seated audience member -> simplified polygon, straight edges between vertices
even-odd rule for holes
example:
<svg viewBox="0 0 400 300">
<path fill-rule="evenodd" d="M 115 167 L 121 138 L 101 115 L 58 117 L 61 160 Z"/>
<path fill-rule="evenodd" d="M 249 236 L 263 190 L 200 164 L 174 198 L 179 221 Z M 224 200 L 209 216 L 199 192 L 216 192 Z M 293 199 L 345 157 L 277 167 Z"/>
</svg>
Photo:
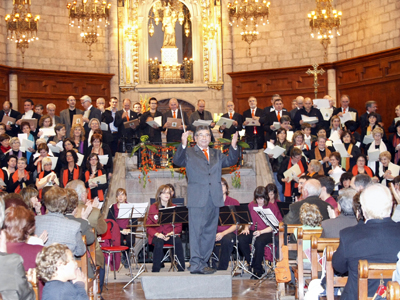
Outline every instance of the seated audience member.
<svg viewBox="0 0 400 300">
<path fill-rule="evenodd" d="M 310 152 L 310 159 L 315 159 L 320 162 L 323 168 L 323 173 L 326 174 L 328 172 L 330 165 L 329 166 L 331 152 L 329 148 L 326 145 L 326 138 L 322 136 L 319 136 L 317 142 L 318 140 L 318 145 L 312 150 Z"/>
<path fill-rule="evenodd" d="M 108 159 L 107 163 L 103 166 L 103 168 L 107 174 L 108 178 L 110 179 L 112 175 L 113 171 L 113 166 L 112 153 L 110 148 L 109 145 L 103 143 L 103 136 L 97 133 L 94 133 L 91 137 L 91 141 L 90 139 L 91 144 L 88 148 L 84 161 L 87 161 L 87 157 L 91 154 L 94 153 L 98 155 L 98 156 L 103 155 L 108 155 Z"/>
<path fill-rule="evenodd" d="M 396 165 L 391 162 L 391 155 L 389 151 L 385 151 L 381 153 L 380 152 L 379 159 L 380 163 L 379 165 L 379 169 L 376 173 L 376 175 L 380 183 L 389 187 L 389 182 L 391 182 L 395 177 L 399 175 L 400 171 L 400 166 Z"/>
<path fill-rule="evenodd" d="M 351 157 L 345 157 L 341 158 L 341 166 L 347 171 L 351 171 L 351 169 L 356 163 L 356 159 L 361 153 L 360 148 L 355 144 L 355 140 L 353 135 L 352 135 L 350 131 L 344 130 L 341 135 L 341 140 L 347 151 L 350 156 Z"/>
<path fill-rule="evenodd" d="M 26 170 L 27 166 L 27 159 L 24 157 L 22 157 L 18 159 L 17 166 L 17 170 L 12 174 L 11 174 L 8 187 L 8 192 L 13 192 L 18 194 L 22 189 L 23 188 L 29 186 L 29 185 L 34 183 L 31 173 Z"/>
<path fill-rule="evenodd" d="M 396 116 L 393 120 L 391 124 L 388 129 L 389 133 L 396 133 L 397 131 L 397 126 L 396 126 L 398 121 L 396 121 L 396 118 L 400 117 L 400 105 L 397 105 L 395 108 L 395 112 Z"/>
<path fill-rule="evenodd" d="M 392 161 L 393 163 L 398 164 L 400 163 L 400 121 L 397 121 L 395 125 L 395 131 L 389 138 L 389 142 L 392 153 L 393 160 Z M 1 141 L 1 136 L 0 139 Z"/>
<path fill-rule="evenodd" d="M 63 124 L 57 124 L 54 128 L 56 136 L 50 136 L 47 142 L 54 146 L 56 146 L 56 144 L 63 141 L 66 135 L 66 126 Z"/>
<path fill-rule="evenodd" d="M 51 137 L 44 134 L 44 131 L 40 130 L 41 129 L 53 129 L 53 122 L 52 118 L 48 115 L 44 115 L 40 118 L 39 123 L 39 132 L 37 133 L 37 137 L 40 138 L 48 138 Z"/>
<path fill-rule="evenodd" d="M 81 228 L 78 222 L 66 219 L 63 215 L 68 205 L 68 195 L 65 190 L 55 186 L 54 186 L 44 195 L 44 202 L 48 211 L 47 215 L 36 216 L 36 227 L 35 234 L 40 235 L 45 229 L 48 233 L 48 239 L 45 243 L 45 245 L 50 245 L 53 243 L 60 243 L 68 246 L 75 256 L 82 256 L 86 251 L 86 247 L 82 240 Z"/>
<path fill-rule="evenodd" d="M 374 140 L 367 149 L 368 152 L 376 150 L 379 150 L 379 154 L 385 151 L 388 151 L 388 147 L 385 143 L 383 139 L 384 134 L 384 130 L 380 127 L 376 127 L 372 132 L 372 137 L 373 135 Z M 370 161 L 372 160 L 368 159 L 368 165 L 374 173 L 375 174 L 378 172 L 379 168 L 379 160 L 375 161 Z"/>
<path fill-rule="evenodd" d="M 89 299 L 86 293 L 85 288 L 86 277 L 78 267 L 72 252 L 66 245 L 55 243 L 43 248 L 36 258 L 37 274 L 40 279 L 45 282 L 45 286 L 43 292 L 42 300 L 68 299 L 81 300 L 87 300 Z"/>
<path fill-rule="evenodd" d="M 29 209 L 28 205 L 26 204 L 20 194 L 12 193 L 7 193 L 9 194 L 5 195 L 4 196 L 5 209 L 12 207 L 21 206 L 27 209 Z"/>
<path fill-rule="evenodd" d="M 300 208 L 302 204 L 306 203 L 318 205 L 317 206 L 324 220 L 329 219 L 328 210 L 328 206 L 332 207 L 330 204 L 318 198 L 320 197 L 321 191 L 321 186 L 320 182 L 316 179 L 308 179 L 305 183 L 302 189 L 303 190 L 304 200 L 293 203 L 289 206 L 289 212 L 283 219 L 284 223 L 289 224 L 300 224 Z"/>
<path fill-rule="evenodd" d="M 374 173 L 371 168 L 366 165 L 367 159 L 365 155 L 363 154 L 361 154 L 357 157 L 356 164 L 352 169 L 352 173 L 354 177 L 355 176 L 359 174 L 365 174 L 372 178 L 373 176 L 374 178 Z"/>
<path fill-rule="evenodd" d="M 294 197 L 298 195 L 298 182 L 295 180 L 290 180 L 290 178 L 284 178 L 284 172 L 289 169 L 296 164 L 298 164 L 301 172 L 298 177 L 304 175 L 307 170 L 307 164 L 305 160 L 302 156 L 302 151 L 296 147 L 290 151 L 290 156 L 286 157 L 283 161 L 277 175 L 279 183 L 282 185 L 285 198 L 285 202 L 293 202 Z"/>
<path fill-rule="evenodd" d="M 324 173 L 320 170 L 322 170 L 322 166 L 320 162 L 317 160 L 316 159 L 312 159 L 309 164 L 308 167 L 308 171 L 307 175 L 311 178 L 318 175 L 322 175 Z"/>
<path fill-rule="evenodd" d="M 101 183 L 91 182 L 89 184 L 89 180 L 106 174 L 99 161 L 98 155 L 92 152 L 88 157 L 86 164 L 86 170 L 84 174 L 85 184 L 87 188 L 87 194 L 89 199 L 95 199 L 97 196 L 100 202 L 104 201 L 105 197 L 105 192 L 108 186 L 108 181 L 106 175 L 106 183 L 100 184 Z"/>
<path fill-rule="evenodd" d="M 174 235 L 182 233 L 182 223 L 175 223 L 175 233 L 171 224 L 156 226 L 147 226 L 148 243 L 154 245 L 153 256 L 153 263 L 152 272 L 160 272 L 161 265 L 161 261 L 163 257 L 163 248 L 164 244 L 173 244 Z M 147 219 L 147 225 L 156 224 L 159 222 L 158 217 L 159 209 L 176 206 L 172 202 L 169 186 L 163 185 L 158 188 L 155 198 L 156 202 L 150 206 Z M 175 251 L 174 255 L 176 254 L 178 259 L 177 264 L 178 271 L 184 271 L 185 267 L 185 263 L 183 251 L 182 242 L 179 236 L 175 236 Z"/>
<path fill-rule="evenodd" d="M 38 192 L 35 188 L 29 187 L 27 187 L 22 189 L 19 195 L 21 196 L 24 202 L 32 212 L 36 215 L 41 215 L 42 213 L 42 207 L 41 203 L 38 198 L 39 193 Z"/>
<path fill-rule="evenodd" d="M 321 188 L 320 199 L 330 204 L 333 208 L 336 216 L 338 215 L 338 205 L 336 201 L 332 196 L 333 190 L 334 192 L 335 183 L 333 179 L 331 177 L 327 176 L 322 176 L 318 178 L 318 180 L 321 184 Z"/>
<path fill-rule="evenodd" d="M 9 156 L 14 156 L 18 158 L 23 157 L 27 158 L 26 152 L 22 152 L 20 149 L 20 142 L 18 138 L 19 137 L 14 137 L 10 139 L 10 146 L 11 148 L 5 155 L 4 161 L 7 162 Z M 4 164 L 3 167 L 8 165 Z"/>
<path fill-rule="evenodd" d="M 1 267 L 0 276 L 0 294 L 3 299 L 35 300 L 35 294 L 31 285 L 28 280 L 34 280 L 34 275 L 30 270 L 28 273 L 28 279 L 27 279 L 23 259 L 20 255 L 13 253 L 7 253 L 6 236 L 4 229 L 2 230 L 5 217 L 5 208 L 4 201 L 0 199 L 0 263 Z"/>
<path fill-rule="evenodd" d="M 354 226 L 358 224 L 355 214 L 353 210 L 353 198 L 357 192 L 351 188 L 346 188 L 342 190 L 342 191 L 338 199 L 338 210 L 340 213 L 337 217 L 322 221 L 321 225 L 323 229 L 321 236 L 321 238 L 339 238 L 339 232 L 345 228 Z"/>
<path fill-rule="evenodd" d="M 352 173 L 348 172 L 346 172 L 342 174 L 340 178 L 339 193 L 340 196 L 340 190 L 345 189 L 351 187 L 351 180 L 353 177 Z"/>
<path fill-rule="evenodd" d="M 71 126 L 70 135 L 71 140 L 73 141 L 73 145 L 77 152 L 83 155 L 85 155 L 87 147 L 87 142 L 85 139 L 85 130 L 81 124 L 75 124 Z"/>
<path fill-rule="evenodd" d="M 135 244 L 135 235 L 131 234 L 131 229 L 128 225 L 133 225 L 133 223 L 137 224 L 137 220 L 127 218 L 123 219 L 118 219 L 118 216 L 121 203 L 127 203 L 127 194 L 125 189 L 119 188 L 116 192 L 116 196 L 117 203 L 110 206 L 108 212 L 107 219 L 111 219 L 115 221 L 118 225 L 121 233 L 120 237 L 121 237 L 120 245 L 129 247 L 129 248 Z M 126 260 L 126 254 L 121 254 L 121 262 L 127 270 L 129 267 L 128 263 Z"/>
<path fill-rule="evenodd" d="M 254 211 L 254 207 L 260 207 L 264 209 L 269 208 L 274 214 L 276 218 L 280 221 L 282 218 L 279 211 L 276 206 L 268 203 L 269 197 L 266 188 L 262 186 L 259 186 L 255 189 L 253 201 L 248 205 L 252 221 L 252 226 L 246 226 L 238 238 L 240 251 L 244 256 L 246 260 L 255 276 L 252 276 L 251 279 L 258 279 L 263 275 L 264 271 L 262 264 L 264 253 L 264 249 L 267 244 L 272 243 L 272 228 L 266 225 L 258 214 Z M 251 250 L 249 246 L 252 242 L 253 237 L 256 237 L 254 247 L 255 247 L 253 259 L 251 257 Z"/>
<path fill-rule="evenodd" d="M 397 263 L 397 254 L 400 248 L 400 224 L 395 222 L 390 218 L 392 207 L 392 196 L 388 188 L 380 184 L 372 184 L 363 190 L 360 197 L 361 209 L 366 220 L 364 225 L 346 228 L 340 231 L 340 243 L 337 251 L 333 254 L 332 263 L 334 270 L 341 274 L 349 273 L 347 283 L 341 296 L 342 300 L 350 300 L 357 299 L 358 291 L 358 264 L 360 259 L 366 260 L 370 262 L 381 263 Z M 368 285 L 368 296 L 372 297 L 377 290 L 379 285 L 380 280 L 369 280 Z"/>
<path fill-rule="evenodd" d="M 370 184 L 372 183 L 372 178 L 369 176 L 365 174 L 359 174 L 355 176 L 352 179 L 351 187 L 355 189 L 358 192 L 362 191 L 364 189 Z"/>
<path fill-rule="evenodd" d="M 218 258 L 218 268 L 213 265 L 213 269 L 223 270 L 227 270 L 228 266 L 229 266 L 230 256 L 233 250 L 234 242 L 236 239 L 235 230 L 236 232 L 236 225 L 226 226 L 218 226 L 215 240 L 216 244 L 214 247 L 214 252 Z M 223 190 L 224 206 L 236 206 L 240 204 L 236 199 L 229 197 L 229 187 L 227 182 L 225 178 L 221 178 L 222 192 Z"/>
<path fill-rule="evenodd" d="M 12 155 L 11 155 L 7 157 L 6 166 L 2 167 L 2 169 L 4 176 L 5 182 L 8 186 L 8 183 L 10 179 L 11 174 L 15 172 L 18 158 L 16 156 Z"/>
<path fill-rule="evenodd" d="M 60 183 L 60 187 L 64 187 L 68 184 L 67 183 L 73 180 L 76 180 L 81 179 L 82 175 L 82 169 L 81 167 L 77 165 L 78 160 L 78 156 L 74 150 L 67 150 L 65 154 L 66 162 L 67 162 L 67 166 L 62 168 L 61 170 L 59 179 Z"/>
<path fill-rule="evenodd" d="M 305 199 L 304 195 L 303 194 L 303 188 L 304 184 L 307 180 L 311 178 L 311 177 L 307 175 L 303 175 L 299 177 L 298 184 L 298 190 L 299 196 L 296 196 L 294 200 L 291 202 L 295 202 L 300 201 Z"/>
<path fill-rule="evenodd" d="M 300 208 L 300 213 L 299 215 L 301 227 L 305 230 L 317 229 L 321 229 L 321 223 L 323 218 L 319 209 L 317 205 L 304 202 L 299 202 L 302 204 Z M 311 240 L 303 240 L 303 251 L 308 251 L 311 247 Z M 311 269 L 311 261 L 307 258 L 303 258 L 303 262 L 304 268 L 308 270 Z M 297 240 L 298 230 L 297 229 L 293 232 Z"/>
<path fill-rule="evenodd" d="M 59 184 L 58 180 L 57 175 L 52 169 L 52 161 L 49 157 L 45 157 L 44 159 L 43 157 L 42 163 L 41 163 L 43 171 L 40 172 L 36 180 L 36 187 L 39 192 L 39 198 L 42 199 L 42 189 L 46 186 L 58 186 Z M 48 179 L 44 180 L 43 180 L 46 176 L 47 178 Z"/>
</svg>

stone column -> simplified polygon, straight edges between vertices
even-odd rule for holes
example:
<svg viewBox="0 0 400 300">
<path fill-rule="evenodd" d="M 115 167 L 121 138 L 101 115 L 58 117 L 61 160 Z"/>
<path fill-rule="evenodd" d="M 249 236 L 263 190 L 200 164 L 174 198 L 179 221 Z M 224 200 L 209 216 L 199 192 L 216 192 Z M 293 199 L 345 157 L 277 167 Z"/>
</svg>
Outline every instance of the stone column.
<svg viewBox="0 0 400 300">
<path fill-rule="evenodd" d="M 327 69 L 328 85 L 328 94 L 335 99 L 335 105 L 337 108 L 338 99 L 336 99 L 336 70 L 334 69 L 329 69 L 328 71 Z"/>
<path fill-rule="evenodd" d="M 17 74 L 10 74 L 9 77 L 9 88 L 10 102 L 12 103 L 13 107 L 13 109 L 18 111 L 19 110 L 18 103 L 18 79 Z"/>
</svg>

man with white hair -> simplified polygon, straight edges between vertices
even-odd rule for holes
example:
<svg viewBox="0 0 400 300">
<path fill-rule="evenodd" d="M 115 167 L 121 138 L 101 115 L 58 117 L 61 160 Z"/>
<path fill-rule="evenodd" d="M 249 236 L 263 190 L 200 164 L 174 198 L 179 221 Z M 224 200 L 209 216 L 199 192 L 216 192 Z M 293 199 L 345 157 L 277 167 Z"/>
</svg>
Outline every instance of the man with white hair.
<svg viewBox="0 0 400 300">
<path fill-rule="evenodd" d="M 57 124 L 61 123 L 61 119 L 60 117 L 55 115 L 56 109 L 56 105 L 54 103 L 50 103 L 46 105 L 46 109 L 47 115 L 49 115 L 52 119 L 53 126 L 51 127 L 55 127 Z"/>
<path fill-rule="evenodd" d="M 321 185 L 319 181 L 315 179 L 308 179 L 304 184 L 302 189 L 302 193 L 304 200 L 293 203 L 289 206 L 289 213 L 284 217 L 283 222 L 286 224 L 301 224 L 300 217 L 300 210 L 301 206 L 305 203 L 313 204 L 317 205 L 318 208 L 324 220 L 329 219 L 328 210 L 328 206 L 332 208 L 332 206 L 326 202 L 320 199 L 319 196 L 321 192 Z"/>
<path fill-rule="evenodd" d="M 90 131 L 89 126 L 89 121 L 94 118 L 98 119 L 101 123 L 101 111 L 93 106 L 92 103 L 92 98 L 87 95 L 85 95 L 80 98 L 81 104 L 85 111 L 84 112 L 82 120 L 85 122 L 84 126 L 85 132 L 89 132 Z"/>
<path fill-rule="evenodd" d="M 365 217 L 365 224 L 347 228 L 340 231 L 340 243 L 338 249 L 333 255 L 332 263 L 334 270 L 342 274 L 348 273 L 348 281 L 341 296 L 341 300 L 350 300 L 357 299 L 358 295 L 358 263 L 360 259 L 366 260 L 371 263 L 397 263 L 397 254 L 400 249 L 400 224 L 393 221 L 390 217 L 392 209 L 392 196 L 390 191 L 386 186 L 379 184 L 373 184 L 366 187 L 361 194 L 360 198 L 361 208 Z M 373 297 L 379 286 L 379 280 L 369 280 L 368 285 L 368 297 Z M 387 279 L 384 284 L 386 287 Z"/>
</svg>

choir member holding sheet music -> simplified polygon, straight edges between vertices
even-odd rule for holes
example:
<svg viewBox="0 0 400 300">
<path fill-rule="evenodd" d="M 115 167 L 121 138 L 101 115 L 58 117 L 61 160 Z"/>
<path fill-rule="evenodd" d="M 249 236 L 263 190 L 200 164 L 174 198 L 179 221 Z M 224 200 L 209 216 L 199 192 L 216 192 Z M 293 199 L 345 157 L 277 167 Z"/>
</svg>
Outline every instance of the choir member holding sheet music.
<svg viewBox="0 0 400 300">
<path fill-rule="evenodd" d="M 86 133 L 85 139 L 86 139 L 88 143 L 88 147 L 91 146 L 91 138 L 96 132 L 101 134 L 103 138 L 104 143 L 107 144 L 111 143 L 112 142 L 112 138 L 108 133 L 108 132 L 101 129 L 101 124 L 99 120 L 95 118 L 94 118 L 90 120 L 89 125 L 90 130 L 87 132 Z"/>
<path fill-rule="evenodd" d="M 161 132 L 167 130 L 163 127 L 161 127 L 162 123 L 162 113 L 157 110 L 158 102 L 156 98 L 152 97 L 149 101 L 149 107 L 150 107 L 148 111 L 143 113 L 140 118 L 140 128 L 143 135 L 147 135 L 149 138 L 149 140 L 152 144 L 161 145 L 162 141 Z M 147 122 L 155 121 L 159 119 L 159 123 L 151 125 Z"/>
<path fill-rule="evenodd" d="M 344 115 L 348 113 L 352 113 L 351 116 L 355 115 L 354 116 L 356 117 L 352 120 L 356 122 L 355 125 L 355 131 L 359 126 L 359 120 L 358 111 L 355 109 L 350 107 L 350 99 L 348 95 L 342 95 L 340 102 L 341 106 L 337 108 L 333 111 L 333 116 L 337 115 L 341 118 L 345 117 Z M 342 122 L 343 119 L 341 119 L 342 124 L 346 122 Z"/>
<path fill-rule="evenodd" d="M 1 165 L 5 166 L 9 156 L 16 156 L 17 158 L 24 157 L 26 158 L 26 152 L 22 152 L 20 149 L 20 140 L 17 138 L 19 137 L 14 137 L 10 139 L 10 145 L 11 149 L 5 154 L 4 161 L 5 163 Z"/>
<path fill-rule="evenodd" d="M 350 131 L 344 130 L 341 135 L 340 137 L 343 144 L 349 156 L 350 157 L 342 157 L 341 160 L 341 166 L 347 171 L 351 171 L 351 170 L 356 163 L 356 159 L 361 152 L 359 147 L 355 145 L 355 141 L 354 137 L 351 133 Z"/>
<path fill-rule="evenodd" d="M 375 128 L 379 127 L 383 128 L 378 124 L 377 119 L 377 114 L 371 112 L 368 116 L 367 122 L 365 126 L 361 128 L 361 137 L 363 141 L 363 146 L 366 147 L 373 141 L 371 140 L 368 144 L 365 139 L 364 141 L 365 136 L 371 136 L 372 132 Z M 386 140 L 386 136 L 384 132 L 383 135 L 383 139 Z"/>
<path fill-rule="evenodd" d="M 81 179 L 82 173 L 82 169 L 81 167 L 77 165 L 78 159 L 77 153 L 74 150 L 70 149 L 65 152 L 65 157 L 67 165 L 61 169 L 59 180 L 60 182 L 60 187 L 65 187 L 67 183 L 73 180 Z"/>
<path fill-rule="evenodd" d="M 38 175 L 36 179 L 36 187 L 39 192 L 39 197 L 41 200 L 42 196 L 42 189 L 46 186 L 50 186 L 59 185 L 59 181 L 57 177 L 57 175 L 52 169 L 52 160 L 48 157 L 44 157 L 41 162 L 42 170 Z"/>
<path fill-rule="evenodd" d="M 175 254 L 177 255 L 179 262 L 177 265 L 178 271 L 184 271 L 185 267 L 185 263 L 183 251 L 182 242 L 178 235 L 182 232 L 182 223 L 176 223 L 174 232 L 172 225 L 168 224 L 157 226 L 147 226 L 148 243 L 154 245 L 153 256 L 153 263 L 152 272 L 159 272 L 161 267 L 161 261 L 163 257 L 163 248 L 164 244 L 168 244 L 173 245 L 173 234 L 175 234 Z M 161 185 L 158 189 L 155 196 L 156 202 L 150 206 L 146 220 L 146 225 L 152 225 L 160 223 L 159 216 L 159 209 L 176 206 L 172 202 L 170 187 L 166 185 Z"/>
<path fill-rule="evenodd" d="M 311 118 L 315 119 L 316 117 L 317 121 L 318 122 L 313 122 L 311 125 L 312 129 L 311 134 L 315 135 L 316 133 L 316 123 L 321 124 L 323 124 L 323 118 L 321 113 L 318 109 L 313 107 L 313 105 L 312 100 L 308 97 L 304 99 L 304 106 L 303 108 L 298 110 L 293 120 L 295 127 L 299 130 L 301 126 L 305 121 L 302 120 L 304 119 Z"/>
<path fill-rule="evenodd" d="M 135 244 L 135 235 L 131 234 L 131 229 L 127 226 L 131 224 L 130 223 L 129 217 L 122 219 L 118 219 L 119 211 L 121 203 L 127 203 L 127 195 L 126 190 L 122 188 L 118 188 L 116 192 L 116 197 L 117 203 L 110 206 L 108 212 L 107 219 L 111 219 L 115 221 L 118 225 L 121 233 L 120 238 L 121 236 L 121 246 L 125 246 L 130 247 Z M 127 270 L 129 267 L 128 263 L 126 260 L 126 254 L 121 254 L 121 262 Z M 131 222 L 133 223 L 134 218 Z M 128 251 L 130 250 L 125 250 Z"/>
<path fill-rule="evenodd" d="M 197 126 L 202 125 L 204 125 L 209 126 L 211 135 L 211 142 L 215 142 L 215 140 L 212 132 L 212 128 L 214 128 L 216 124 L 213 120 L 212 116 L 210 112 L 205 110 L 205 104 L 206 106 L 205 100 L 201 99 L 199 99 L 197 103 L 197 110 L 190 115 L 188 126 L 188 130 L 191 130 L 195 136 Z M 194 123 L 197 121 L 209 121 L 211 125 L 205 124 L 198 124 Z"/>
<path fill-rule="evenodd" d="M 255 276 L 252 276 L 251 279 L 258 279 L 263 275 L 264 271 L 262 264 L 264 253 L 264 249 L 267 244 L 272 243 L 272 228 L 265 224 L 264 222 L 254 209 L 255 207 L 259 207 L 263 209 L 270 209 L 277 219 L 281 222 L 282 217 L 276 204 L 275 201 L 278 198 L 276 186 L 274 190 L 269 190 L 275 195 L 272 197 L 275 203 L 269 203 L 269 193 L 266 188 L 262 186 L 258 186 L 254 192 L 254 197 L 252 202 L 250 202 L 248 206 L 253 224 L 250 227 L 246 226 L 238 238 L 240 251 L 244 256 L 252 271 Z M 250 266 L 251 258 L 251 250 L 249 246 L 252 242 L 253 237 L 256 237 L 254 245 L 255 248 L 252 260 L 252 264 Z M 255 229 L 257 224 L 257 230 Z"/>
<path fill-rule="evenodd" d="M 340 118 L 337 116 L 333 116 L 331 119 L 329 129 L 327 133 L 327 137 L 333 142 L 334 142 L 340 139 L 340 136 L 342 132 L 342 127 L 340 122 Z"/>
<path fill-rule="evenodd" d="M 52 118 L 48 115 L 45 115 L 41 117 L 39 121 L 39 132 L 37 133 L 37 137 L 43 137 L 46 139 L 47 139 L 55 134 L 53 126 L 53 122 Z"/>
<path fill-rule="evenodd" d="M 395 133 L 390 136 L 389 139 L 389 143 L 391 147 L 392 158 L 392 162 L 396 163 L 394 164 L 399 164 L 400 162 L 400 121 L 397 121 L 395 125 Z M 1 140 L 1 136 L 0 138 Z"/>
<path fill-rule="evenodd" d="M 309 159 L 310 151 L 310 147 L 305 143 L 304 134 L 301 132 L 303 131 L 295 131 L 292 138 L 292 144 L 289 149 L 288 152 L 290 154 L 293 148 L 297 148 L 301 150 L 304 157 L 307 162 Z"/>
<path fill-rule="evenodd" d="M 105 180 L 98 179 L 100 183 L 92 181 L 88 181 L 106 174 L 100 163 L 98 155 L 95 153 L 91 153 L 88 157 L 86 163 L 86 170 L 84 176 L 85 185 L 87 189 L 88 199 L 93 199 L 98 196 L 100 202 L 104 201 L 105 197 L 105 191 L 108 187 L 108 183 L 107 176 L 105 176 Z"/>
<path fill-rule="evenodd" d="M 93 153 L 97 154 L 99 156 L 100 162 L 103 166 L 103 168 L 107 175 L 109 180 L 111 178 L 113 170 L 113 166 L 112 153 L 110 148 L 107 144 L 103 143 L 103 136 L 100 134 L 96 133 L 92 135 L 91 140 L 91 146 L 89 146 L 84 161 L 87 161 L 88 156 Z M 108 161 L 104 163 L 103 159 Z"/>
<path fill-rule="evenodd" d="M 342 174 L 346 171 L 340 166 L 341 158 L 340 154 L 337 152 L 332 152 L 329 156 L 329 160 L 331 165 L 328 169 L 326 174 L 333 178 L 335 182 L 335 186 L 334 190 L 336 196 L 339 189 L 340 179 Z"/>
<path fill-rule="evenodd" d="M 66 126 L 63 124 L 58 124 L 54 127 L 55 133 L 55 135 L 54 136 L 50 136 L 47 142 L 54 146 L 56 146 L 58 143 L 63 141 L 66 135 Z"/>
<path fill-rule="evenodd" d="M 391 124 L 388 129 L 389 132 L 391 133 L 395 133 L 396 131 L 396 126 L 397 128 L 396 124 L 399 120 L 400 122 L 400 105 L 397 105 L 395 109 L 395 112 L 396 116 L 393 120 Z"/>
<path fill-rule="evenodd" d="M 376 175 L 377 172 L 379 167 L 379 154 L 383 152 L 388 150 L 388 146 L 385 143 L 383 139 L 384 134 L 384 130 L 380 127 L 376 127 L 376 128 L 372 130 L 372 136 L 374 140 L 367 149 L 368 161 L 368 165 Z"/>
<path fill-rule="evenodd" d="M 310 153 L 310 159 L 315 159 L 320 162 L 323 168 L 324 172 L 326 175 L 330 167 L 329 163 L 330 159 L 331 151 L 326 145 L 326 141 L 327 141 L 326 137 L 320 136 L 317 141 L 318 141 L 318 146 L 313 149 Z"/>
<path fill-rule="evenodd" d="M 50 156 L 49 153 L 49 149 L 47 145 L 43 143 L 43 144 L 38 145 L 37 149 L 37 153 L 34 154 L 31 159 L 29 164 L 28 169 L 33 175 L 35 179 L 42 170 L 42 162 L 43 158 Z"/>
<path fill-rule="evenodd" d="M 228 112 L 222 115 L 221 118 L 225 118 L 233 120 L 232 125 L 228 128 L 224 125 L 220 125 L 219 129 L 220 133 L 223 133 L 223 138 L 227 139 L 231 139 L 232 134 L 236 133 L 238 131 L 242 130 L 243 116 L 238 113 L 234 111 L 235 107 L 233 102 L 232 101 L 228 101 L 226 105 L 227 109 Z"/>
<path fill-rule="evenodd" d="M 7 189 L 9 193 L 19 193 L 22 189 L 23 188 L 29 186 L 29 185 L 34 183 L 34 181 L 31 173 L 26 170 L 27 166 L 27 161 L 25 157 L 22 157 L 18 158 L 17 166 L 17 170 L 12 174 L 11 175 Z"/>
<path fill-rule="evenodd" d="M 354 177 L 355 176 L 359 174 L 365 174 L 372 178 L 374 177 L 374 173 L 371 168 L 367 166 L 367 159 L 365 155 L 363 154 L 361 154 L 357 157 L 356 164 L 352 169 L 352 173 Z"/>
<path fill-rule="evenodd" d="M 307 170 L 307 164 L 305 160 L 302 156 L 302 151 L 297 148 L 293 148 L 290 152 L 290 156 L 286 158 L 283 161 L 277 175 L 278 176 L 278 180 L 282 185 L 285 198 L 285 202 L 293 202 L 293 197 L 299 195 L 298 190 L 298 181 L 295 180 L 300 176 L 304 175 Z M 285 177 L 284 173 L 294 166 L 294 165 L 298 165 L 300 172 L 297 177 L 291 176 L 293 177 Z"/>
<path fill-rule="evenodd" d="M 31 131 L 31 127 L 28 122 L 21 122 L 21 130 L 23 134 L 26 134 L 27 139 L 32 142 L 33 142 L 33 146 L 25 149 L 26 157 L 28 161 L 29 162 L 33 153 L 35 152 L 35 141 L 34 132 Z M 25 143 L 21 140 L 20 141 L 21 143 Z M 25 145 L 20 145 L 23 146 Z"/>
<path fill-rule="evenodd" d="M 7 184 L 7 188 L 8 187 L 11 174 L 15 172 L 18 158 L 16 156 L 12 155 L 8 156 L 7 157 L 6 163 L 8 165 L 4 167 L 0 170 L 2 170 L 4 174 L 5 183 Z"/>
<path fill-rule="evenodd" d="M 379 159 L 379 170 L 375 173 L 378 178 L 380 183 L 389 187 L 389 182 L 393 181 L 394 178 L 399 175 L 400 170 L 400 166 L 396 165 L 391 162 L 391 155 L 389 151 L 385 151 L 381 153 L 380 152 Z"/>
<path fill-rule="evenodd" d="M 80 124 L 75 124 L 71 126 L 70 137 L 73 140 L 74 148 L 77 149 L 78 153 L 85 155 L 87 147 L 87 143 L 85 140 L 85 131 L 82 125 Z"/>
</svg>

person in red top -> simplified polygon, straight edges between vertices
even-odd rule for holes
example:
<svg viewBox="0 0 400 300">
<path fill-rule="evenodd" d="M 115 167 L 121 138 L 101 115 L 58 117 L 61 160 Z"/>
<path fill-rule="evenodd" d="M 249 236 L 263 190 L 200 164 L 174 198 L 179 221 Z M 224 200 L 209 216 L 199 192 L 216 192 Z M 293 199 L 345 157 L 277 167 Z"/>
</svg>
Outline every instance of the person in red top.
<svg viewBox="0 0 400 300">
<path fill-rule="evenodd" d="M 233 250 L 234 241 L 236 240 L 235 233 L 236 229 L 236 225 L 228 225 L 226 226 L 218 226 L 217 230 L 216 239 L 216 244 L 214 247 L 214 252 L 218 257 L 219 265 L 218 263 L 218 268 L 212 267 L 218 270 L 227 270 L 228 266 L 229 266 L 230 256 Z M 240 205 L 239 201 L 228 196 L 229 194 L 229 187 L 227 181 L 223 178 L 221 178 L 221 184 L 223 193 L 224 203 L 225 206 L 236 206 Z"/>
<path fill-rule="evenodd" d="M 252 242 L 253 236 L 256 237 L 255 244 L 255 250 L 251 267 L 253 268 L 253 273 L 256 275 L 251 277 L 251 279 L 259 279 L 264 272 L 262 264 L 264 253 L 264 247 L 268 244 L 272 242 L 272 228 L 266 225 L 264 222 L 254 209 L 256 207 L 260 207 L 264 209 L 269 208 L 274 214 L 278 221 L 282 221 L 282 217 L 277 208 L 273 203 L 269 204 L 269 197 L 266 188 L 262 186 L 258 186 L 254 192 L 254 200 L 248 205 L 253 225 L 249 226 L 246 226 L 239 237 L 239 248 L 241 252 L 245 257 L 249 265 L 251 260 L 251 250 L 249 246 Z M 255 225 L 257 225 L 257 230 L 255 230 Z"/>
<path fill-rule="evenodd" d="M 153 263 L 152 272 L 159 272 L 161 267 L 161 262 L 163 255 L 163 248 L 164 244 L 173 244 L 173 235 L 180 234 L 182 231 L 182 223 L 175 223 L 175 232 L 173 232 L 173 228 L 171 224 L 167 224 L 158 226 L 147 226 L 148 243 L 154 245 L 153 256 Z M 171 191 L 168 185 L 163 185 L 158 188 L 155 196 L 156 202 L 150 206 L 147 217 L 146 225 L 153 225 L 159 223 L 159 209 L 176 206 L 172 202 Z M 178 271 L 184 271 L 185 265 L 182 242 L 179 236 L 175 236 L 175 254 L 177 255 L 179 262 L 177 262 Z"/>
</svg>

